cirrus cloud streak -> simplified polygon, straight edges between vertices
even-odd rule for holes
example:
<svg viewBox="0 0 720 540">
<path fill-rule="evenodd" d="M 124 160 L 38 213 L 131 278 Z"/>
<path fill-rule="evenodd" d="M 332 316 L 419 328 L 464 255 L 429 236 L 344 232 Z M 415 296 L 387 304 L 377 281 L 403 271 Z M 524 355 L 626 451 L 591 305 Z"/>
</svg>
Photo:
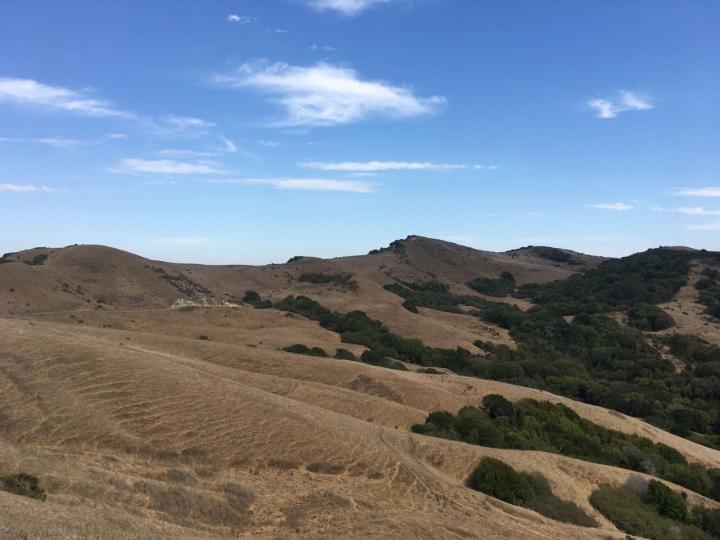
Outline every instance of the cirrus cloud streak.
<svg viewBox="0 0 720 540">
<path fill-rule="evenodd" d="M 280 190 L 319 191 L 331 191 L 361 193 L 371 193 L 375 191 L 375 185 L 367 182 L 348 180 L 325 179 L 309 178 L 286 178 L 256 178 L 234 179 L 215 181 L 214 183 L 241 185 L 250 186 L 254 185 L 267 186 Z"/>
<path fill-rule="evenodd" d="M 481 170 L 493 170 L 498 168 L 494 166 L 458 164 L 425 162 L 389 161 L 369 161 L 367 162 L 302 162 L 298 165 L 304 168 L 328 171 L 359 172 L 368 172 L 399 171 L 403 170 L 416 171 L 424 170 L 431 171 L 444 171 L 470 169 Z"/>
</svg>

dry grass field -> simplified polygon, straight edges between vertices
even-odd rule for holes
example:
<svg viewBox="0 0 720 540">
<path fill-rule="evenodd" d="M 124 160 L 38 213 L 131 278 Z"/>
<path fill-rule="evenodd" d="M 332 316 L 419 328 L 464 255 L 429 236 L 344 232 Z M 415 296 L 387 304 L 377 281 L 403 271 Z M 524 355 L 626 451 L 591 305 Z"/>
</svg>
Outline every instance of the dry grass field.
<svg viewBox="0 0 720 540">
<path fill-rule="evenodd" d="M 492 254 L 413 236 L 399 249 L 368 256 L 326 260 L 309 259 L 262 267 L 206 267 L 155 262 L 100 246 L 32 250 L 11 256 L 0 268 L 0 475 L 23 471 L 37 476 L 49 495 L 43 502 L 0 491 L 0 538 L 429 538 L 528 539 L 626 538 L 588 503 L 589 494 L 602 483 L 620 485 L 637 473 L 546 453 L 493 449 L 413 434 L 409 428 L 435 409 L 455 412 L 465 405 L 477 405 L 486 394 L 499 393 L 512 400 L 530 397 L 564 403 L 595 423 L 624 432 L 637 433 L 681 451 L 691 461 L 720 468 L 720 453 L 626 416 L 536 390 L 447 373 L 439 375 L 385 369 L 354 362 L 286 353 L 280 349 L 298 342 L 332 353 L 341 346 L 360 355 L 362 346 L 341 344 L 339 336 L 304 318 L 273 309 L 256 309 L 236 302 L 250 288 L 273 300 L 292 294 L 305 294 L 340 312 L 359 308 L 400 334 L 436 346 L 470 348 L 477 338 L 512 344 L 508 333 L 467 316 L 424 309 L 414 315 L 401 307 L 401 299 L 381 287 L 394 279 L 431 280 L 439 276 L 460 292 L 467 280 L 512 271 L 520 283 L 568 277 L 577 267 L 542 260 L 531 253 Z M 498 457 L 520 470 L 545 474 L 558 497 L 573 501 L 599 522 L 599 528 L 582 528 L 548 519 L 535 512 L 501 502 L 465 487 L 466 478 L 482 456 Z M 302 272 L 351 273 L 357 286 L 350 288 L 298 282 Z M 171 310 L 177 298 L 191 298 L 198 306 Z M 688 492 L 689 499 L 714 508 L 718 504 Z M 694 302 L 685 288 L 677 298 L 681 306 Z M 41 263 L 25 265 L 39 255 L 48 255 Z"/>
</svg>

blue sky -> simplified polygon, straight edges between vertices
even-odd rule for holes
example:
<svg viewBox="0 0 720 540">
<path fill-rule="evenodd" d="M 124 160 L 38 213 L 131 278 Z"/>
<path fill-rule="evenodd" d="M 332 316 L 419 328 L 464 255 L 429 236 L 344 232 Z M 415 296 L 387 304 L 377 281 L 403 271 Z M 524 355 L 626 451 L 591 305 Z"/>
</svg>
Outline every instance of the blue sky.
<svg viewBox="0 0 720 540">
<path fill-rule="evenodd" d="M 528 245 L 550 245 L 605 255 L 622 255 L 659 245 L 686 245 L 720 250 L 720 4 L 714 0 L 495 1 L 491 0 L 175 0 L 100 2 L 95 0 L 3 0 L 0 11 L 0 251 L 78 243 L 100 243 L 167 260 L 215 263 L 280 263 L 295 254 L 330 256 L 361 253 L 412 233 L 443 238 L 482 249 L 503 250 Z"/>
</svg>

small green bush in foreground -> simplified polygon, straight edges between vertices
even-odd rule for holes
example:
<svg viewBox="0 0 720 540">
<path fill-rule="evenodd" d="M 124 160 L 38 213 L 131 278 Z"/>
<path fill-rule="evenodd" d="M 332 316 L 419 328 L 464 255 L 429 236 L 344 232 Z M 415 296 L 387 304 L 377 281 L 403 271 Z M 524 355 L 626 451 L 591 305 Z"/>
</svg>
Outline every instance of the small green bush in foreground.
<svg viewBox="0 0 720 540">
<path fill-rule="evenodd" d="M 28 497 L 40 500 L 46 500 L 46 492 L 40 487 L 38 478 L 34 476 L 24 473 L 19 473 L 0 477 L 0 489 L 14 494 Z"/>
</svg>

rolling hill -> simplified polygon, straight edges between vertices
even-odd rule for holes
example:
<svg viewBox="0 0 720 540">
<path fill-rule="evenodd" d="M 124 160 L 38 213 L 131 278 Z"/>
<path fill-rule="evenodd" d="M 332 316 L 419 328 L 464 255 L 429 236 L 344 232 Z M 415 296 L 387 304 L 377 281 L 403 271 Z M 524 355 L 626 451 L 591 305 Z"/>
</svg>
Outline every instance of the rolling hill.
<svg viewBox="0 0 720 540">
<path fill-rule="evenodd" d="M 491 395 L 563 404 L 582 418 L 617 432 L 640 436 L 680 454 L 692 468 L 720 469 L 711 428 L 683 433 L 658 418 L 602 406 L 552 381 L 553 374 L 531 377 L 525 355 L 539 343 L 527 327 L 557 328 L 557 319 L 534 319 L 545 310 L 577 330 L 586 316 L 612 322 L 644 354 L 654 354 L 669 366 L 665 383 L 713 366 L 662 340 L 676 334 L 702 337 L 708 348 L 720 344 L 720 323 L 707 314 L 695 284 L 716 265 L 715 254 L 683 252 L 688 269 L 675 292 L 657 273 L 649 274 L 643 258 L 617 262 L 552 248 L 532 246 L 504 253 L 484 252 L 442 241 L 412 236 L 366 255 L 326 260 L 305 256 L 266 266 L 204 266 L 153 261 L 105 246 L 38 248 L 2 256 L 0 264 L 0 477 L 25 473 L 35 476 L 48 496 L 42 501 L 0 489 L 0 538 L 215 538 L 219 537 L 546 538 L 623 538 L 627 535 L 589 501 L 600 486 L 622 486 L 640 479 L 659 478 L 686 497 L 688 504 L 720 509 L 710 487 L 702 496 L 681 477 L 648 468 L 631 469 L 548 451 L 498 447 L 422 435 L 411 430 L 435 411 L 456 412 Z M 544 475 L 554 495 L 573 504 L 597 522 L 595 527 L 579 527 L 468 488 L 466 481 L 481 459 L 497 458 L 519 471 Z M 654 332 L 631 329 L 627 306 L 605 294 L 607 286 L 637 272 L 646 286 L 631 292 L 672 315 L 676 325 Z M 595 313 L 565 313 L 554 300 L 566 282 L 609 304 Z M 525 378 L 486 377 L 484 369 L 511 363 L 524 365 Z M 321 316 L 287 306 L 289 297 L 309 299 Z M 329 357 L 297 354 L 283 350 L 297 343 L 320 349 Z M 367 351 L 391 358 L 402 370 L 371 365 Z M 509 325 L 488 315 L 499 311 L 527 319 Z M 332 358 L 340 348 L 359 361 Z M 700 397 L 673 398 L 692 408 Z M 681 251 L 668 249 L 650 255 L 670 258 Z M 710 389 L 706 389 L 705 407 L 715 413 Z M 511 294 L 495 292 L 510 283 Z"/>
</svg>

